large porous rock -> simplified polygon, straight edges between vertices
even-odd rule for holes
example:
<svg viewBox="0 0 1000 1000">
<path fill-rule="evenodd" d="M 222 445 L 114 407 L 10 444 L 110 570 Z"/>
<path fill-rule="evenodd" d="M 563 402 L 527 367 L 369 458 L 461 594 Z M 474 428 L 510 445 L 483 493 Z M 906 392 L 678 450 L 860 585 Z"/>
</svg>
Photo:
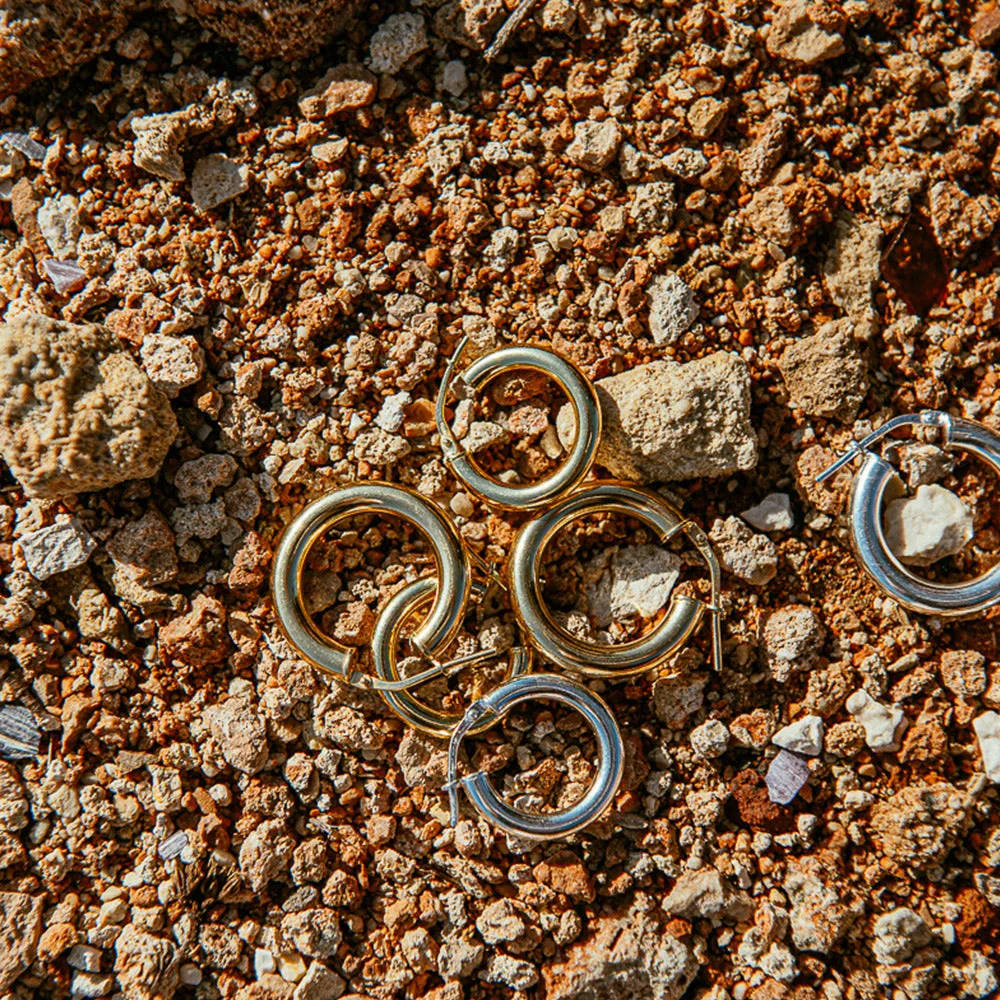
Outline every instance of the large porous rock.
<svg viewBox="0 0 1000 1000">
<path fill-rule="evenodd" d="M 779 368 L 790 396 L 789 406 L 812 416 L 835 417 L 847 423 L 854 420 L 868 390 L 867 368 L 851 337 L 852 325 L 851 320 L 839 320 L 826 323 L 813 335 L 793 342 L 784 351 L 779 362 Z"/>
<path fill-rule="evenodd" d="M 142 0 L 53 0 L 44 4 L 4 5 L 0 28 L 0 97 L 17 92 L 42 78 L 62 74 L 94 57 L 124 32 L 132 15 L 149 3 Z"/>
<path fill-rule="evenodd" d="M 136 13 L 150 8 L 174 11 L 178 5 L 172 0 L 52 0 L 43 4 L 4 5 L 0 28 L 0 97 L 17 92 L 43 78 L 65 74 L 101 53 L 123 34 Z M 182 6 L 206 28 L 237 46 L 246 57 L 254 61 L 271 58 L 297 59 L 312 54 L 347 25 L 356 7 L 356 0 L 190 0 Z"/>
<path fill-rule="evenodd" d="M 0 992 L 6 991 L 35 959 L 37 945 L 41 930 L 44 901 L 41 896 L 34 897 L 25 893 L 1 892 L 0 897 Z"/>
<path fill-rule="evenodd" d="M 718 352 L 684 364 L 668 361 L 656 361 L 595 382 L 602 413 L 603 427 L 596 461 L 616 476 L 640 482 L 672 481 L 704 477 L 722 477 L 757 465 L 757 438 L 750 422 L 750 377 L 746 364 L 735 354 Z M 569 447 L 575 435 L 575 415 L 569 404 L 560 411 L 557 421 L 560 439 Z"/>
<path fill-rule="evenodd" d="M 679 1000 L 697 973 L 698 964 L 688 946 L 664 931 L 651 899 L 640 893 L 631 908 L 620 915 L 601 917 L 591 923 L 592 933 L 568 948 L 564 959 L 542 968 L 546 1000 L 622 1000 L 641 997 L 645 1000 Z"/>
<path fill-rule="evenodd" d="M 19 315 L 0 327 L 0 453 L 29 496 L 54 497 L 102 489 L 124 481 L 149 477 L 156 473 L 177 433 L 177 423 L 168 400 L 121 347 L 115 334 L 99 325 L 74 325 L 36 314 Z"/>
<path fill-rule="evenodd" d="M 237 46 L 242 54 L 254 61 L 273 58 L 300 59 L 314 52 L 347 26 L 356 8 L 356 0 L 188 0 L 188 5 L 201 25 Z M 165 6 L 171 6 L 171 0 L 158 0 Z"/>
<path fill-rule="evenodd" d="M 971 794 L 946 782 L 930 785 L 907 785 L 884 801 L 875 803 L 871 811 L 871 834 L 878 852 L 899 864 L 921 872 L 931 865 L 940 864 L 967 832 L 973 820 L 973 798 Z"/>
</svg>

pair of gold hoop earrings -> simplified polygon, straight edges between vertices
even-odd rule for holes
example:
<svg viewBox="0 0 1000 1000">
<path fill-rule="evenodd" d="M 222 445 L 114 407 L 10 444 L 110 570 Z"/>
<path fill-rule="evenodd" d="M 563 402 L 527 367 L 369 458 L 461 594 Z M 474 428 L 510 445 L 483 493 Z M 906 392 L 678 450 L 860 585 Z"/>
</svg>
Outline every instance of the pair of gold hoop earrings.
<svg viewBox="0 0 1000 1000">
<path fill-rule="evenodd" d="M 511 648 L 502 684 L 459 713 L 448 712 L 419 700 L 412 689 L 494 655 L 489 650 L 444 662 L 437 659 L 461 629 L 470 599 L 482 599 L 486 585 L 474 577 L 472 555 L 452 520 L 435 504 L 407 487 L 375 482 L 354 484 L 337 489 L 308 505 L 286 528 L 275 553 L 271 590 L 278 620 L 289 641 L 304 658 L 320 670 L 350 684 L 378 691 L 391 709 L 413 728 L 451 739 L 449 789 L 457 819 L 457 787 L 464 786 L 478 809 L 503 829 L 528 837 L 561 836 L 593 821 L 610 802 L 620 780 L 623 752 L 619 729 L 604 702 L 579 682 L 554 674 L 530 674 L 536 655 L 575 676 L 621 679 L 664 666 L 686 642 L 707 613 L 712 621 L 713 662 L 718 670 L 721 659 L 720 571 L 718 562 L 704 531 L 656 492 L 616 480 L 582 484 L 594 462 L 601 431 L 601 412 L 594 389 L 575 365 L 547 350 L 535 347 L 508 347 L 490 353 L 468 365 L 460 378 L 474 393 L 505 371 L 527 369 L 552 377 L 569 399 L 576 413 L 577 435 L 566 461 L 551 475 L 527 486 L 501 483 L 486 474 L 456 440 L 445 418 L 445 406 L 464 339 L 448 364 L 437 399 L 436 420 L 445 460 L 465 488 L 498 509 L 535 511 L 515 537 L 502 586 L 509 591 L 513 613 L 528 645 Z M 540 576 L 545 549 L 562 528 L 582 516 L 613 512 L 640 519 L 665 543 L 683 534 L 708 566 L 711 602 L 684 595 L 674 595 L 665 614 L 645 636 L 614 646 L 580 640 L 558 625 L 543 599 Z M 371 643 L 372 674 L 357 669 L 357 649 L 340 644 L 318 629 L 305 607 L 302 576 L 311 550 L 331 527 L 358 514 L 398 517 L 418 528 L 431 543 L 438 573 L 402 587 L 377 618 Z M 590 791 L 579 803 L 559 814 L 531 815 L 506 806 L 483 774 L 457 779 L 457 747 L 464 736 L 487 728 L 517 703 L 543 696 L 576 707 L 594 730 L 598 745 L 598 772 Z M 423 622 L 409 638 L 410 647 L 431 665 L 418 673 L 401 677 L 397 657 L 404 624 L 415 614 L 427 608 Z"/>
</svg>

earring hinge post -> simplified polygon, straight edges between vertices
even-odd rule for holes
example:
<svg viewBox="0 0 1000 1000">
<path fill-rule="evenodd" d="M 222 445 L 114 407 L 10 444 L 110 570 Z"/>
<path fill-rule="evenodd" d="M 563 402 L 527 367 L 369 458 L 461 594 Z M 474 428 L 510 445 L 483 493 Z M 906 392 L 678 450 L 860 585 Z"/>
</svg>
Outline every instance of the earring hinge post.
<svg viewBox="0 0 1000 1000">
<path fill-rule="evenodd" d="M 435 419 L 445 460 L 448 464 L 467 454 L 461 447 L 452 432 L 445 417 L 445 406 L 448 393 L 453 379 L 455 366 L 468 342 L 468 335 L 462 337 L 448 361 L 441 381 L 436 402 L 435 413 Z"/>
<path fill-rule="evenodd" d="M 815 477 L 816 484 L 825 482 L 856 458 L 870 451 L 873 445 L 900 427 L 917 425 L 934 426 L 944 429 L 946 436 L 950 430 L 951 416 L 943 411 L 933 410 L 926 410 L 917 415 L 907 414 L 898 416 L 889 420 L 881 427 L 872 432 L 860 441 L 850 441 L 846 452 Z"/>
</svg>

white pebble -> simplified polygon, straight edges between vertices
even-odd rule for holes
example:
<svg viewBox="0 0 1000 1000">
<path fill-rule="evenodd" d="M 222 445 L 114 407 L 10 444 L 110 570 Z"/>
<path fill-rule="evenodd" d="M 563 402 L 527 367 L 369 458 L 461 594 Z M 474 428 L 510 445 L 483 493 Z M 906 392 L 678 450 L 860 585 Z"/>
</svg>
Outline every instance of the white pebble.
<svg viewBox="0 0 1000 1000">
<path fill-rule="evenodd" d="M 690 732 L 690 740 L 692 748 L 697 755 L 704 758 L 714 758 L 722 755 L 728 747 L 729 741 L 729 732 L 725 724 L 716 719 L 710 719 Z"/>
<path fill-rule="evenodd" d="M 381 24 L 370 42 L 370 68 L 374 73 L 394 74 L 398 72 L 418 53 L 427 48 L 428 42 L 424 18 L 417 14 L 408 12 L 394 15 Z"/>
<path fill-rule="evenodd" d="M 913 497 L 894 500 L 887 505 L 884 516 L 884 524 L 888 545 L 901 562 L 908 565 L 927 566 L 940 559 L 961 551 L 973 536 L 973 514 L 958 496 L 943 487 L 934 484 L 920 486 Z"/>
<path fill-rule="evenodd" d="M 821 717 L 814 715 L 808 715 L 781 729 L 773 736 L 772 742 L 776 745 L 785 749 L 810 756 L 817 756 L 823 751 L 824 723 Z"/>
<path fill-rule="evenodd" d="M 444 65 L 442 73 L 442 86 L 449 93 L 456 97 L 462 96 L 468 86 L 467 70 L 464 63 L 460 60 L 451 60 Z"/>
<path fill-rule="evenodd" d="M 192 199 L 199 210 L 206 211 L 214 208 L 232 199 L 248 189 L 248 167 L 237 164 L 223 154 L 212 154 L 198 160 L 194 167 L 191 182 Z"/>
<path fill-rule="evenodd" d="M 94 539 L 76 518 L 27 533 L 19 541 L 30 574 L 40 581 L 86 563 L 97 544 Z"/>
<path fill-rule="evenodd" d="M 655 278 L 649 287 L 650 306 L 649 317 L 650 329 L 654 342 L 658 344 L 673 344 L 686 332 L 698 317 L 700 310 L 693 291 L 677 274 L 667 274 Z"/>
<path fill-rule="evenodd" d="M 897 706 L 886 706 L 874 700 L 862 688 L 850 695 L 846 703 L 846 709 L 865 729 L 867 746 L 878 753 L 899 750 L 899 740 L 907 725 L 907 721 L 902 709 Z"/>
<path fill-rule="evenodd" d="M 405 408 L 412 400 L 411 394 L 405 390 L 386 397 L 378 414 L 375 419 L 375 423 L 384 430 L 390 433 L 396 432 L 403 424 L 405 417 Z"/>
<path fill-rule="evenodd" d="M 275 958 L 268 949 L 256 948 L 254 954 L 254 969 L 256 978 L 259 980 L 266 974 L 274 972 L 276 968 Z"/>
<path fill-rule="evenodd" d="M 791 501 L 788 494 L 780 493 L 772 493 L 767 496 L 758 504 L 742 512 L 741 517 L 756 529 L 766 532 L 788 530 L 794 527 L 794 518 L 791 508 Z"/>
<path fill-rule="evenodd" d="M 987 777 L 993 782 L 1000 784 L 1000 716 L 997 712 L 989 711 L 976 718 L 973 723 L 983 761 L 983 768 Z"/>
</svg>

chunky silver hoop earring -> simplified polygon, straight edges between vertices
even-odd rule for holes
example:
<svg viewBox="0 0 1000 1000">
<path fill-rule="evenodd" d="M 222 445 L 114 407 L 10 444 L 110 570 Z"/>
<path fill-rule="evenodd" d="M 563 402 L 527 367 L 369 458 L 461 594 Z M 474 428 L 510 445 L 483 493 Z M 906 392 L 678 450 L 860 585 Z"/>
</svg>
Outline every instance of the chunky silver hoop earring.
<svg viewBox="0 0 1000 1000">
<path fill-rule="evenodd" d="M 432 600 L 437 585 L 433 577 L 418 580 L 406 586 L 390 600 L 378 618 L 371 643 L 372 662 L 375 675 L 374 685 L 390 708 L 410 726 L 441 738 L 447 738 L 462 720 L 463 713 L 448 712 L 434 708 L 419 700 L 413 692 L 413 687 L 440 676 L 451 676 L 465 667 L 495 655 L 487 650 L 460 657 L 402 679 L 398 670 L 396 653 L 401 627 L 408 617 Z M 504 681 L 528 673 L 532 664 L 531 650 L 516 645 L 510 651 Z M 481 599 L 486 590 L 485 583 L 473 582 L 472 597 Z M 492 720 L 487 720 L 467 731 L 473 734 L 493 724 Z"/>
<path fill-rule="evenodd" d="M 1000 603 L 1000 563 L 972 580 L 953 584 L 928 581 L 910 572 L 889 549 L 883 528 L 882 515 L 887 491 L 898 483 L 898 473 L 891 464 L 871 450 L 874 444 L 898 428 L 909 426 L 934 426 L 941 429 L 941 448 L 967 452 L 979 458 L 1000 476 L 1000 438 L 980 424 L 939 411 L 927 410 L 917 414 L 895 417 L 860 442 L 852 442 L 849 450 L 816 478 L 817 484 L 826 481 L 846 465 L 859 457 L 862 461 L 853 482 L 848 514 L 852 545 L 857 559 L 870 577 L 882 591 L 906 608 L 920 613 L 951 617 L 981 612 Z"/>
<path fill-rule="evenodd" d="M 525 838 L 544 839 L 565 836 L 584 828 L 600 816 L 612 801 L 622 777 L 624 752 L 620 730 L 604 701 L 578 683 L 556 675 L 540 674 L 521 677 L 508 682 L 469 706 L 462 721 L 452 732 L 449 748 L 447 789 L 449 793 L 451 826 L 457 825 L 459 815 L 458 789 L 462 786 L 478 811 L 500 829 Z M 594 731 L 598 744 L 598 771 L 585 796 L 563 812 L 551 814 L 531 814 L 511 807 L 504 802 L 484 772 L 477 772 L 458 779 L 458 755 L 461 742 L 467 734 L 483 726 L 484 720 L 494 723 L 516 704 L 540 698 L 547 698 L 567 704 L 579 712 Z"/>
<path fill-rule="evenodd" d="M 696 630 L 706 610 L 712 618 L 713 663 L 716 670 L 721 670 L 721 646 L 720 567 L 705 532 L 655 492 L 618 481 L 603 481 L 580 489 L 524 524 L 515 539 L 509 562 L 512 604 L 525 635 L 545 658 L 567 670 L 595 677 L 623 677 L 648 671 L 664 664 Z M 708 565 L 712 596 L 710 605 L 686 595 L 672 596 L 667 614 L 645 637 L 613 646 L 578 640 L 559 626 L 546 607 L 541 590 L 541 563 L 546 547 L 559 530 L 580 516 L 604 512 L 615 512 L 639 518 L 653 528 L 662 543 L 683 532 Z"/>
<path fill-rule="evenodd" d="M 477 391 L 502 372 L 517 369 L 527 369 L 540 372 L 552 378 L 566 394 L 576 413 L 577 425 L 576 439 L 567 460 L 551 475 L 536 483 L 518 486 L 501 483 L 483 473 L 470 455 L 464 451 L 454 437 L 445 417 L 445 403 L 454 375 L 454 368 L 468 340 L 463 337 L 447 365 L 437 397 L 436 422 L 446 463 L 469 490 L 490 504 L 506 509 L 534 509 L 552 501 L 580 483 L 590 470 L 595 458 L 601 431 L 601 413 L 594 388 L 574 365 L 553 352 L 542 348 L 517 346 L 497 350 L 475 361 L 462 373 L 461 378 L 471 390 Z"/>
<path fill-rule="evenodd" d="M 307 506 L 286 528 L 275 553 L 271 584 L 272 599 L 279 624 L 291 644 L 312 666 L 359 686 L 378 687 L 377 679 L 353 669 L 358 650 L 336 642 L 318 630 L 305 608 L 302 581 L 306 561 L 313 546 L 331 526 L 349 517 L 366 513 L 400 517 L 423 531 L 434 550 L 438 572 L 434 603 L 424 622 L 409 642 L 421 654 L 430 656 L 449 645 L 461 626 L 472 581 L 469 556 L 456 526 L 433 504 L 411 489 L 382 483 L 362 483 L 332 491 Z M 419 676 L 407 679 L 409 683 L 423 683 Z"/>
</svg>

